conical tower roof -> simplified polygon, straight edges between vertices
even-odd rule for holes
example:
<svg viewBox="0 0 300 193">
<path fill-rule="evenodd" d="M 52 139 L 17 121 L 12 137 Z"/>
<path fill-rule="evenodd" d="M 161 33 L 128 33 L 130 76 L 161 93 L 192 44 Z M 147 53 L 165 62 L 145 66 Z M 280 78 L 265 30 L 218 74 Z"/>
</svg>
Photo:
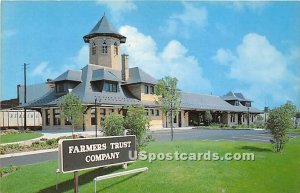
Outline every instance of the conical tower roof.
<svg viewBox="0 0 300 193">
<path fill-rule="evenodd" d="M 113 26 L 107 19 L 105 15 L 101 18 L 101 19 L 95 26 L 91 31 L 91 32 L 83 37 L 84 40 L 87 44 L 91 38 L 98 36 L 109 36 L 114 37 L 120 39 L 121 43 L 125 43 L 126 41 L 126 37 L 118 33 Z"/>
</svg>

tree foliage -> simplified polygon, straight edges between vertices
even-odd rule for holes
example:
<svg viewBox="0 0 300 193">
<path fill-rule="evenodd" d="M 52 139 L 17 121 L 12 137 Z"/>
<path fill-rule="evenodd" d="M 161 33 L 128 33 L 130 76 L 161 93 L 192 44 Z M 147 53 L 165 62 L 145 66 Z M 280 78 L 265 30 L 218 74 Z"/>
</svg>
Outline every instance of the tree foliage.
<svg viewBox="0 0 300 193">
<path fill-rule="evenodd" d="M 211 112 L 209 111 L 205 111 L 204 117 L 204 121 L 206 125 L 210 125 L 210 123 L 211 123 L 213 118 Z"/>
<path fill-rule="evenodd" d="M 77 125 L 81 124 L 83 120 L 82 117 L 83 117 L 84 107 L 80 98 L 76 96 L 71 93 L 68 93 L 70 94 L 65 95 L 59 104 L 59 105 L 61 112 L 61 116 L 65 119 L 69 121 L 72 125 L 72 132 L 74 135 L 74 126 Z"/>
<path fill-rule="evenodd" d="M 124 120 L 123 116 L 116 113 L 112 113 L 111 115 L 104 120 L 104 128 L 103 126 L 104 134 L 107 136 L 116 136 L 123 135 L 124 133 Z"/>
<path fill-rule="evenodd" d="M 293 118 L 296 114 L 297 110 L 295 105 L 290 101 L 286 101 L 288 102 L 284 105 L 283 106 L 284 109 L 289 113 L 290 117 L 292 117 Z"/>
<path fill-rule="evenodd" d="M 173 140 L 173 116 L 177 114 L 180 108 L 181 100 L 181 96 L 179 91 L 177 87 L 177 83 L 178 81 L 175 77 L 171 77 L 167 76 L 162 79 L 158 81 L 157 85 L 155 87 L 155 92 L 157 96 L 158 94 L 158 98 L 156 102 L 160 105 L 161 109 L 164 114 L 168 115 L 171 122 L 171 140 Z"/>
<path fill-rule="evenodd" d="M 143 106 L 128 106 L 127 109 L 127 114 L 125 118 L 124 126 L 125 128 L 128 132 L 128 134 L 132 135 L 136 135 L 137 145 L 138 148 L 145 145 L 145 144 L 148 140 L 149 137 L 146 134 L 146 132 L 149 128 L 149 119 L 145 114 L 145 110 Z"/>
<path fill-rule="evenodd" d="M 279 152 L 283 150 L 284 146 L 287 142 L 288 140 L 288 130 L 292 128 L 293 127 L 293 123 L 292 119 L 295 113 L 294 112 L 293 103 L 289 102 L 284 105 L 274 109 L 270 111 L 269 116 L 267 123 L 267 129 L 269 129 L 270 130 L 273 137 L 272 143 L 273 143 L 274 150 L 275 152 Z"/>
</svg>

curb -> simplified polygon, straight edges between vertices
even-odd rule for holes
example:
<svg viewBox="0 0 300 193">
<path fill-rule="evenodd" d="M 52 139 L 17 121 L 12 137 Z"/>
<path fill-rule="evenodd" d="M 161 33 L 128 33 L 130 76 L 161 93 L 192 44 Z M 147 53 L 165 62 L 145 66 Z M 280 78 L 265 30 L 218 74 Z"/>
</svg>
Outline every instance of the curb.
<svg viewBox="0 0 300 193">
<path fill-rule="evenodd" d="M 263 131 L 267 129 L 253 128 L 198 128 L 196 127 L 191 129 L 200 130 L 258 130 Z"/>
<path fill-rule="evenodd" d="M 171 128 L 163 128 L 161 129 L 154 129 L 152 130 L 150 129 L 149 133 L 158 132 L 156 131 L 162 132 L 160 131 L 170 132 Z M 180 128 L 174 128 L 174 131 L 179 130 L 179 131 L 190 130 L 195 129 L 192 127 L 184 127 Z"/>
<path fill-rule="evenodd" d="M 26 152 L 22 152 L 7 154 L 0 155 L 0 159 L 2 158 L 15 157 L 20 156 L 31 155 L 35 154 L 46 153 L 58 151 L 58 148 L 54 148 L 56 149 L 49 149 L 39 150 Z"/>
<path fill-rule="evenodd" d="M 43 136 L 37 138 L 21 141 L 6 143 L 4 143 L 0 144 L 0 146 L 10 145 L 19 144 L 28 143 L 38 141 L 42 138 L 46 138 Z"/>
</svg>

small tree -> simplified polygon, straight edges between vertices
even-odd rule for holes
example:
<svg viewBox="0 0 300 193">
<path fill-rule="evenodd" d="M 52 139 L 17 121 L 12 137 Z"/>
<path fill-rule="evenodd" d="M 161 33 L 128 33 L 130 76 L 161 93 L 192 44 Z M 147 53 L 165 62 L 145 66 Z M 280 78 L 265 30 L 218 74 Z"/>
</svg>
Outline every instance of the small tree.
<svg viewBox="0 0 300 193">
<path fill-rule="evenodd" d="M 270 130 L 274 140 L 270 141 L 274 144 L 274 150 L 275 152 L 279 152 L 283 150 L 285 144 L 287 143 L 288 139 L 288 130 L 292 128 L 293 127 L 292 116 L 293 115 L 291 111 L 290 110 L 290 105 L 288 104 L 289 105 L 284 105 L 280 107 L 274 109 L 270 111 L 269 116 L 267 123 L 267 129 L 269 129 Z"/>
<path fill-rule="evenodd" d="M 297 113 L 297 109 L 296 106 L 291 102 L 293 101 L 287 101 L 285 105 L 283 107 L 289 114 L 292 120 L 292 122 L 295 129 L 297 126 L 295 122 L 295 117 Z"/>
<path fill-rule="evenodd" d="M 204 118 L 205 125 L 208 125 L 206 126 L 210 125 L 211 122 L 213 118 L 211 112 L 209 111 L 205 111 Z"/>
<path fill-rule="evenodd" d="M 74 139 L 75 137 L 74 132 L 74 128 L 76 124 L 78 125 L 82 123 L 83 120 L 82 117 L 84 111 L 84 107 L 80 98 L 76 96 L 71 93 L 64 95 L 62 100 L 59 104 L 59 105 L 61 112 L 62 117 L 68 121 L 72 124 L 72 133 Z"/>
<path fill-rule="evenodd" d="M 168 115 L 171 122 L 171 140 L 172 142 L 174 137 L 173 126 L 173 116 L 177 114 L 179 110 L 181 102 L 181 98 L 180 93 L 177 88 L 177 84 L 178 80 L 177 79 L 172 77 L 167 76 L 162 79 L 158 81 L 157 85 L 155 87 L 155 92 L 157 96 L 158 94 L 158 99 L 156 102 L 160 105 L 162 112 L 167 115 L 165 116 L 168 117 Z"/>
<path fill-rule="evenodd" d="M 124 130 L 123 123 L 124 125 L 124 120 L 123 116 L 116 113 L 112 113 L 111 115 L 104 120 L 104 128 L 103 126 L 104 134 L 107 136 L 117 136 L 122 135 L 124 134 Z"/>
<path fill-rule="evenodd" d="M 148 135 L 147 137 L 146 132 L 149 128 L 149 119 L 145 114 L 145 110 L 143 106 L 129 106 L 127 109 L 127 117 L 126 115 L 125 120 L 124 124 L 125 128 L 128 132 L 128 134 L 132 135 L 136 135 L 138 149 L 142 146 L 144 146 L 147 141 Z"/>
<path fill-rule="evenodd" d="M 82 117 L 84 111 L 84 107 L 82 104 L 82 102 L 79 97 L 76 96 L 71 93 L 70 93 L 66 95 L 65 95 L 59 105 L 61 112 L 62 117 L 68 120 L 72 125 L 72 135 L 74 139 L 75 137 L 74 132 L 74 128 L 75 124 L 79 124 L 83 122 Z M 74 192 L 77 193 L 78 191 L 78 171 L 74 171 Z"/>
<path fill-rule="evenodd" d="M 283 105 L 283 108 L 288 112 L 290 117 L 293 118 L 294 118 L 297 112 L 296 106 L 291 102 L 293 101 L 287 101 L 285 105 Z"/>
</svg>

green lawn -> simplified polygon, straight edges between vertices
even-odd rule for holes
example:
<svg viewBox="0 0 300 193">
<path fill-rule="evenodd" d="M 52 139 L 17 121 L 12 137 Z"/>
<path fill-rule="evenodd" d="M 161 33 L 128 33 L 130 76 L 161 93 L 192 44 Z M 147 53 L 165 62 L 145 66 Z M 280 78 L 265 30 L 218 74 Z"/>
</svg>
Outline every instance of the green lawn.
<svg viewBox="0 0 300 193">
<path fill-rule="evenodd" d="M 300 135 L 300 128 L 296 128 L 298 129 L 291 129 L 290 128 L 289 133 L 299 133 Z"/>
<path fill-rule="evenodd" d="M 28 133 L 11 133 L 3 135 L 0 135 L 0 141 L 1 145 L 3 143 L 7 143 L 21 141 L 37 138 L 42 136 L 42 134 L 37 132 L 30 132 Z"/>
<path fill-rule="evenodd" d="M 124 192 L 182 193 L 187 193 L 191 192 L 200 193 L 242 193 L 299 193 L 300 189 L 300 156 L 299 152 L 300 146 L 300 137 L 290 141 L 283 153 L 272 153 L 270 144 L 249 142 L 209 141 L 189 141 L 167 142 L 153 142 L 145 149 L 149 152 L 205 152 L 209 150 L 215 152 L 222 154 L 226 152 L 254 152 L 256 156 L 256 161 L 156 161 L 149 163 L 146 161 L 138 161 L 130 165 L 127 169 L 131 169 L 148 166 L 149 171 L 144 173 L 120 177 L 115 178 L 98 182 L 97 188 L 97 192 L 119 193 Z M 52 193 L 56 192 L 55 188 L 57 161 L 53 161 L 32 165 L 19 167 L 17 171 L 1 179 L 1 192 L 10 193 L 28 192 Z M 93 192 L 93 178 L 100 175 L 123 170 L 119 167 L 103 168 L 81 172 L 79 178 L 80 192 Z M 59 174 L 59 192 L 73 192 L 72 187 L 72 174 Z"/>
</svg>

